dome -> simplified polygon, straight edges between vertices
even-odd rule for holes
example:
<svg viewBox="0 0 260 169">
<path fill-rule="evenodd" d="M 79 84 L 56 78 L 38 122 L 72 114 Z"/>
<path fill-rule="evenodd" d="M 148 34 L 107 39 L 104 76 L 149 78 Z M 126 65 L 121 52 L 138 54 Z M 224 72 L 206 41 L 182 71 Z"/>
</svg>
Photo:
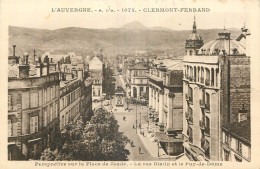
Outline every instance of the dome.
<svg viewBox="0 0 260 169">
<path fill-rule="evenodd" d="M 192 33 L 191 35 L 190 33 L 188 40 L 201 40 L 200 34 L 199 36 L 197 33 Z"/>
<path fill-rule="evenodd" d="M 231 39 L 229 40 L 230 33 L 226 32 L 222 32 L 220 33 L 219 34 L 219 39 L 213 40 L 203 45 L 200 49 L 198 54 L 211 55 L 219 55 L 223 54 L 223 51 L 224 49 L 227 54 L 229 51 L 229 45 L 230 47 L 230 54 L 233 55 L 237 55 L 246 54 L 246 51 L 245 44 L 235 40 Z"/>
</svg>

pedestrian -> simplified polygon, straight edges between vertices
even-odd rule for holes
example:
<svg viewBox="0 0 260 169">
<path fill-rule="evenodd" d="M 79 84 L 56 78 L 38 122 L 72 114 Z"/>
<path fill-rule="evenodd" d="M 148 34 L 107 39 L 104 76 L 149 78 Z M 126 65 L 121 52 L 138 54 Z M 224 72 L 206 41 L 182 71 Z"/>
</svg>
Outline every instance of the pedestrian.
<svg viewBox="0 0 260 169">
<path fill-rule="evenodd" d="M 135 129 L 135 126 L 133 124 L 133 129 Z"/>
<path fill-rule="evenodd" d="M 141 152 L 141 147 L 139 145 L 139 155 Z"/>
</svg>

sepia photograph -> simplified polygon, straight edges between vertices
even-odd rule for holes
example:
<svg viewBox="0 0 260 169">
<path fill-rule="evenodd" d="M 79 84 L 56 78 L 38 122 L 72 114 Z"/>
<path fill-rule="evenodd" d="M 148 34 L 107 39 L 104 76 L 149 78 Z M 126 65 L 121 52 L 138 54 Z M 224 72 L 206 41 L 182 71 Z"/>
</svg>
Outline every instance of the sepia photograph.
<svg viewBox="0 0 260 169">
<path fill-rule="evenodd" d="M 9 2 L 5 0 L 1 3 L 1 48 L 4 67 L 0 69 L 5 78 L 1 78 L 1 82 L 7 85 L 1 89 L 3 102 L 1 127 L 2 132 L 3 154 L 4 168 L 11 164 L 16 168 L 23 168 L 21 161 L 26 162 L 27 167 L 92 167 L 120 167 L 124 168 L 149 167 L 159 168 L 166 167 L 215 167 L 241 165 L 254 168 L 253 152 L 260 148 L 257 142 L 258 132 L 251 132 L 252 128 L 257 130 L 259 126 L 252 127 L 251 121 L 259 118 L 252 105 L 259 102 L 255 96 L 260 90 L 251 87 L 260 81 L 255 80 L 257 60 L 254 55 L 259 54 L 259 43 L 253 40 L 259 35 L 259 22 L 259 1 L 241 2 L 225 0 L 208 3 L 204 1 L 174 1 L 160 0 L 148 3 L 147 1 L 82 1 L 34 1 L 26 0 Z M 254 137 L 256 142 L 252 143 Z"/>
</svg>

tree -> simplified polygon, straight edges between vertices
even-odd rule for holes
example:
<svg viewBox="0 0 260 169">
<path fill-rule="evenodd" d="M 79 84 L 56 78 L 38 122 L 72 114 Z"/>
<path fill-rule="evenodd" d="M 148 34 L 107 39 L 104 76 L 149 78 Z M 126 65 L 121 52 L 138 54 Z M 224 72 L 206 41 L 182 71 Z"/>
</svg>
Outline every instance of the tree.
<svg viewBox="0 0 260 169">
<path fill-rule="evenodd" d="M 129 155 L 129 151 L 125 147 L 129 140 L 128 138 L 118 131 L 119 127 L 117 121 L 113 115 L 111 115 L 106 111 L 102 109 L 98 109 L 94 114 L 88 124 L 84 126 L 82 123 L 71 125 L 67 128 L 70 135 L 70 139 L 66 140 L 61 150 L 55 149 L 57 150 L 52 151 L 49 149 L 45 150 L 41 157 L 41 160 L 46 160 L 50 161 L 59 160 L 70 160 L 93 161 L 122 161 L 127 160 L 127 156 Z"/>
</svg>

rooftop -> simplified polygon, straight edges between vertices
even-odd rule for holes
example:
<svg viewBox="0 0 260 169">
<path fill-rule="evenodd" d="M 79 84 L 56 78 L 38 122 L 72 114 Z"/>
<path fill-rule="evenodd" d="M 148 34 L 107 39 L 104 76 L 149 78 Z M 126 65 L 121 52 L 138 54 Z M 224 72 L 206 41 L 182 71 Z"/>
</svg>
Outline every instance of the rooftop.
<svg viewBox="0 0 260 169">
<path fill-rule="evenodd" d="M 224 130 L 234 137 L 238 139 L 240 139 L 244 141 L 245 143 L 250 144 L 251 142 L 251 131 L 250 120 L 244 120 L 246 121 L 236 122 L 224 125 L 223 128 Z"/>
</svg>

